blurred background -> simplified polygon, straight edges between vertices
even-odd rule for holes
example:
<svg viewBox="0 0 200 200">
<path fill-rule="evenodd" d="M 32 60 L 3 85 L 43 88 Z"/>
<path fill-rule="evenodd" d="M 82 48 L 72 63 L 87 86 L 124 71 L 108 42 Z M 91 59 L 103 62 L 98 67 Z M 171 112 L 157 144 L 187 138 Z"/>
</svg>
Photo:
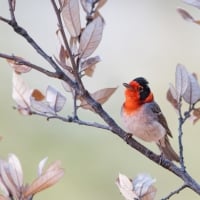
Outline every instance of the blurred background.
<svg viewBox="0 0 200 200">
<path fill-rule="evenodd" d="M 177 177 L 148 160 L 130 147 L 115 135 L 103 130 L 67 123 L 57 120 L 48 121 L 44 118 L 37 116 L 23 116 L 13 109 L 14 102 L 11 97 L 12 91 L 12 71 L 4 60 L 0 58 L 0 120 L 0 135 L 4 137 L 0 144 L 0 158 L 6 158 L 9 153 L 15 153 L 21 160 L 25 175 L 25 183 L 29 183 L 35 178 L 37 165 L 42 158 L 49 156 L 49 163 L 55 160 L 61 160 L 65 171 L 65 176 L 57 185 L 35 196 L 35 200 L 46 199 L 100 200 L 104 199 L 123 200 L 116 186 L 115 182 L 119 172 L 133 179 L 138 173 L 145 172 L 156 178 L 157 195 L 156 200 L 164 197 L 183 183 Z M 200 49 L 200 26 L 184 21 L 175 10 L 180 7 L 190 12 L 195 18 L 200 19 L 200 11 L 178 0 L 169 1 L 163 0 L 128 0 L 124 1 L 118 0 L 109 0 L 105 6 L 100 10 L 106 21 L 106 24 L 102 41 L 99 47 L 93 55 L 100 55 L 102 62 L 97 67 L 93 78 L 84 78 L 85 86 L 92 92 L 105 87 L 114 87 L 118 86 L 118 90 L 104 106 L 105 110 L 121 125 L 119 112 L 124 99 L 122 83 L 127 82 L 138 76 L 143 76 L 147 78 L 158 102 L 167 119 L 174 136 L 171 143 L 178 152 L 177 130 L 178 126 L 178 117 L 171 105 L 166 101 L 166 92 L 170 82 L 174 83 L 175 68 L 178 63 L 185 65 L 190 72 L 200 73 L 200 59 L 199 55 Z M 57 55 L 59 48 L 56 34 L 57 24 L 50 0 L 36 1 L 17 0 L 16 15 L 19 24 L 24 27 L 43 49 L 50 55 Z M 4 23 L 0 23 L 0 52 L 17 55 L 45 68 L 50 69 L 48 65 L 30 46 L 24 39 L 14 33 L 12 29 Z M 199 166 L 200 167 L 199 147 L 200 133 L 200 122 L 193 126 L 189 120 L 184 126 L 184 156 L 187 170 L 200 182 Z M 71 96 L 65 93 L 59 81 L 51 79 L 33 70 L 29 73 L 22 76 L 32 88 L 37 88 L 45 92 L 46 86 L 51 85 L 67 95 L 67 104 L 63 114 L 70 115 L 72 111 L 71 107 L 72 103 Z M 103 122 L 96 115 L 84 110 L 80 110 L 79 114 L 81 118 L 87 121 L 94 121 Z M 171 199 L 198 199 L 198 195 L 187 189 Z M 7 0 L 0 0 L 0 16 L 9 17 Z M 157 153 L 156 144 L 145 144 Z"/>
</svg>

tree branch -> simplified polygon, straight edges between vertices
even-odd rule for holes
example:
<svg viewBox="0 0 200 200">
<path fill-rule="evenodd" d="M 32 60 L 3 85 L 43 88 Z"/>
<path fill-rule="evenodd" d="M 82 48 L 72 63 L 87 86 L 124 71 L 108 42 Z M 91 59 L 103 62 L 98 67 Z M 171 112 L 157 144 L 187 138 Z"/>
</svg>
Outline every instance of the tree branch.
<svg viewBox="0 0 200 200">
<path fill-rule="evenodd" d="M 181 191 L 187 187 L 187 185 L 183 184 L 185 185 L 183 185 L 169 194 L 167 197 L 160 199 L 162 200 L 166 200 L 170 199 L 173 195 L 177 194 Z"/>
<path fill-rule="evenodd" d="M 75 123 L 81 125 L 93 127 L 106 130 L 110 131 L 111 129 L 111 127 L 95 122 L 87 122 L 74 117 L 75 116 L 71 117 L 72 116 L 65 117 L 58 115 L 49 115 L 46 113 L 42 113 L 34 111 L 32 111 L 31 114 L 45 117 L 48 119 L 46 120 L 57 119 L 62 120 L 62 121 L 71 123 Z"/>
<path fill-rule="evenodd" d="M 50 77 L 57 78 L 59 78 L 59 75 L 57 73 L 49 71 L 41 67 L 29 62 L 19 58 L 19 57 L 13 55 L 9 55 L 1 53 L 0 52 L 0 57 L 3 58 L 14 61 L 14 63 L 15 61 L 17 65 L 25 65 L 42 73 Z"/>
</svg>

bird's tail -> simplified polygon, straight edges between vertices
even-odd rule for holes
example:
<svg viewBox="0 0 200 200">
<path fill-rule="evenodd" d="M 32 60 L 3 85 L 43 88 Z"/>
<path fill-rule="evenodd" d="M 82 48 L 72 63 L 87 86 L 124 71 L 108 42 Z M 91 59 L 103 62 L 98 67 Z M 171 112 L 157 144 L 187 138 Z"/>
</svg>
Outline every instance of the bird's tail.
<svg viewBox="0 0 200 200">
<path fill-rule="evenodd" d="M 158 143 L 157 144 L 161 152 L 163 153 L 164 157 L 171 161 L 181 162 L 180 161 L 180 159 L 178 155 L 173 149 L 169 141 L 169 139 L 167 135 L 164 138 L 163 136 L 163 141 L 161 141 Z"/>
</svg>

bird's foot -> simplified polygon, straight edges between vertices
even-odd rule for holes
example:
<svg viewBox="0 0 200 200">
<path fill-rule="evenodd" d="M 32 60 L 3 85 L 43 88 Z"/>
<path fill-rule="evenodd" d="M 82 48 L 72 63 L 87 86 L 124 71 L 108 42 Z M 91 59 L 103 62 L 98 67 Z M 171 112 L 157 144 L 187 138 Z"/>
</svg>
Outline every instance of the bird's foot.
<svg viewBox="0 0 200 200">
<path fill-rule="evenodd" d="M 165 157 L 163 153 L 160 154 L 159 165 L 161 165 L 165 159 Z"/>
</svg>

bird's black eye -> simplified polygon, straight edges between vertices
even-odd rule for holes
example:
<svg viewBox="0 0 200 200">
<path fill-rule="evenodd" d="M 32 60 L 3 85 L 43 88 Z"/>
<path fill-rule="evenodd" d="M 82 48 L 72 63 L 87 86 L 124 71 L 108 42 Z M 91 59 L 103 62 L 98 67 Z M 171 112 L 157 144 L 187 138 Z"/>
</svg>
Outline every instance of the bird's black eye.
<svg viewBox="0 0 200 200">
<path fill-rule="evenodd" d="M 140 93 L 143 92 L 144 89 L 143 86 L 139 86 L 138 90 Z"/>
</svg>

